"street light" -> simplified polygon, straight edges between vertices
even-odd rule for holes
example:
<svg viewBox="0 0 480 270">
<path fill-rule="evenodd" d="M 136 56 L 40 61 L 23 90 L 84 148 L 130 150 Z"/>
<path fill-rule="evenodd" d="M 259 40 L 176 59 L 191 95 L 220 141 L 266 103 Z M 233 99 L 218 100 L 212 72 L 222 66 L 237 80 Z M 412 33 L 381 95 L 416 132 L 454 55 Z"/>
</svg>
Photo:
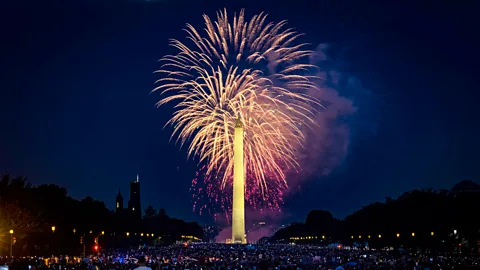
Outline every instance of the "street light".
<svg viewBox="0 0 480 270">
<path fill-rule="evenodd" d="M 126 232 L 126 233 L 127 238 L 130 234 L 129 232 Z"/>
<path fill-rule="evenodd" d="M 431 236 L 434 236 L 434 232 L 431 232 Z"/>
<path fill-rule="evenodd" d="M 412 231 L 412 237 L 416 236 L 415 235 L 414 231 L 413 233 Z"/>
<path fill-rule="evenodd" d="M 76 233 L 76 229 L 74 227 L 73 231 L 74 235 Z"/>
<path fill-rule="evenodd" d="M 13 235 L 14 231 L 11 229 L 9 232 L 11 236 L 10 239 L 10 257 L 12 257 L 13 249 Z"/>
<path fill-rule="evenodd" d="M 399 232 L 398 234 L 397 232 L 396 237 L 399 238 L 400 236 Z"/>
<path fill-rule="evenodd" d="M 106 233 L 103 231 L 100 233 L 103 235 Z"/>
<path fill-rule="evenodd" d="M 55 239 L 54 239 L 55 237 L 54 232 L 55 234 L 56 227 L 54 226 L 51 227 L 52 233 L 52 240 L 51 238 L 52 242 L 52 246 L 54 249 L 55 243 Z"/>
</svg>

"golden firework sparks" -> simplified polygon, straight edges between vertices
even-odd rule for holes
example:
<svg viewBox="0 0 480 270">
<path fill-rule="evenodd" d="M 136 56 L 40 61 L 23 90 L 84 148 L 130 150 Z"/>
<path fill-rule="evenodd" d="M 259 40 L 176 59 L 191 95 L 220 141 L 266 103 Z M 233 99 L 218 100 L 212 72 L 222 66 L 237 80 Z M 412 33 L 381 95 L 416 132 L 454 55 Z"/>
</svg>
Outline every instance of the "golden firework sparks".
<svg viewBox="0 0 480 270">
<path fill-rule="evenodd" d="M 285 171 L 299 167 L 296 158 L 296 149 L 302 146 L 304 139 L 302 132 L 303 126 L 312 123 L 312 104 L 318 102 L 307 94 L 315 85 L 307 74 L 314 66 L 307 63 L 300 63 L 313 52 L 303 49 L 306 44 L 294 44 L 300 34 L 291 29 L 285 29 L 286 21 L 275 23 L 267 23 L 267 15 L 263 14 L 256 15 L 249 21 L 245 20 L 244 9 L 230 21 L 225 10 L 217 13 L 217 20 L 213 21 L 204 14 L 205 27 L 203 32 L 188 24 L 185 30 L 191 46 L 177 40 L 171 40 L 171 44 L 178 52 L 173 55 L 167 55 L 161 59 L 162 65 L 158 72 L 164 76 L 156 82 L 160 85 L 152 91 L 160 91 L 162 99 L 156 104 L 160 106 L 172 102 L 176 105 L 172 118 L 166 123 L 174 126 L 172 137 L 176 137 L 181 145 L 188 144 L 188 156 L 199 156 L 199 161 L 206 164 L 206 174 L 210 176 L 221 177 L 222 189 L 233 178 L 233 137 L 236 118 L 240 116 L 245 132 L 244 151 L 247 180 L 246 189 L 255 185 L 263 194 L 268 191 L 268 183 L 287 188 Z"/>
</svg>

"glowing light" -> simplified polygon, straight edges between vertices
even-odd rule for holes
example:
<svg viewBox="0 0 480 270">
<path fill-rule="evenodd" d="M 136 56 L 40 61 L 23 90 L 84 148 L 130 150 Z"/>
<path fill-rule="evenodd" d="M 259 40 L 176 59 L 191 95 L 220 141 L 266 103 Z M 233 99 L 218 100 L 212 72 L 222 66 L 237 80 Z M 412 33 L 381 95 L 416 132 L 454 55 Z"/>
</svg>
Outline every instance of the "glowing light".
<svg viewBox="0 0 480 270">
<path fill-rule="evenodd" d="M 103 231 L 100 233 L 103 235 L 106 233 Z"/>
<path fill-rule="evenodd" d="M 12 234 L 15 232 L 11 229 L 10 231 L 9 229 L 9 233 Z"/>
<path fill-rule="evenodd" d="M 360 235 L 357 237 L 360 239 L 363 237 Z"/>
<path fill-rule="evenodd" d="M 412 231 L 412 237 L 416 236 L 415 235 L 414 231 L 413 233 Z"/>
<path fill-rule="evenodd" d="M 73 231 L 74 235 L 76 233 L 76 229 L 74 227 Z"/>
<path fill-rule="evenodd" d="M 51 228 L 52 232 L 55 232 L 56 228 L 57 227 L 53 226 Z"/>
<path fill-rule="evenodd" d="M 431 232 L 431 236 L 434 236 L 434 232 Z"/>
<path fill-rule="evenodd" d="M 401 236 L 400 235 L 398 232 L 396 235 L 397 238 Z"/>
<path fill-rule="evenodd" d="M 382 235 L 380 234 L 379 233 L 378 238 L 382 238 Z"/>
<path fill-rule="evenodd" d="M 142 237 L 145 235 L 142 233 L 139 235 Z"/>
<path fill-rule="evenodd" d="M 126 232 L 126 233 L 127 238 L 130 234 L 129 232 Z"/>
<path fill-rule="evenodd" d="M 243 9 L 238 15 L 233 16 L 233 20 L 228 20 L 226 11 L 219 11 L 216 21 L 212 21 L 208 16 L 204 16 L 206 33 L 199 31 L 191 25 L 187 25 L 186 30 L 191 47 L 177 40 L 172 40 L 171 45 L 178 50 L 178 54 L 165 56 L 161 60 L 163 65 L 157 72 L 166 75 L 157 81 L 160 85 L 153 90 L 161 92 L 162 98 L 156 105 L 160 106 L 169 103 L 174 103 L 176 111 L 167 123 L 173 125 L 173 135 L 182 146 L 188 144 L 188 157 L 197 156 L 202 165 L 203 185 L 199 188 L 197 178 L 192 181 L 193 191 L 204 194 L 213 201 L 228 203 L 232 196 L 217 196 L 219 192 L 231 193 L 223 190 L 232 188 L 234 165 L 234 127 L 231 123 L 239 116 L 243 125 L 244 137 L 245 196 L 250 205 L 255 205 L 258 201 L 267 203 L 269 208 L 277 208 L 287 187 L 286 171 L 293 171 L 299 168 L 296 155 L 298 148 L 302 147 L 304 140 L 303 127 L 307 127 L 313 123 L 314 106 L 318 105 L 317 101 L 307 93 L 316 88 L 311 76 L 303 75 L 314 65 L 298 63 L 312 55 L 310 51 L 303 49 L 305 44 L 293 45 L 299 34 L 290 29 L 284 29 L 285 21 L 275 24 L 266 22 L 266 15 L 262 13 L 253 17 L 250 21 L 246 20 Z M 194 200 L 200 199 L 194 194 Z"/>
<path fill-rule="evenodd" d="M 232 243 L 246 243 L 245 232 L 245 209 L 244 205 L 245 201 L 244 190 L 245 192 L 244 159 L 244 142 L 244 135 L 242 122 L 240 116 L 236 121 L 235 125 L 234 134 L 234 169 L 233 192 L 232 221 Z"/>
<path fill-rule="evenodd" d="M 325 239 L 325 236 L 323 234 L 322 239 Z"/>
<path fill-rule="evenodd" d="M 370 239 L 372 237 L 370 235 L 366 236 Z"/>
</svg>

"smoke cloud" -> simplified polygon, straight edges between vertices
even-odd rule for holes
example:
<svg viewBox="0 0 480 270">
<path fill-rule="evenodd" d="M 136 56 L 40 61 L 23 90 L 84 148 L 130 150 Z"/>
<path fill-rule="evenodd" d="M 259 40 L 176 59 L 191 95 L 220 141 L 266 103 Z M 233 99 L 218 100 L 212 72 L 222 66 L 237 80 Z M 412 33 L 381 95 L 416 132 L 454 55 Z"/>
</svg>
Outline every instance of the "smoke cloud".
<svg viewBox="0 0 480 270">
<path fill-rule="evenodd" d="M 316 124 L 304 129 L 304 133 L 306 136 L 305 147 L 299 150 L 299 160 L 301 169 L 298 173 L 289 176 L 289 182 L 290 186 L 296 185 L 314 175 L 328 175 L 343 161 L 347 154 L 350 141 L 350 128 L 346 117 L 355 113 L 357 109 L 353 106 L 353 100 L 341 94 L 342 90 L 350 84 L 359 81 L 346 74 L 338 71 L 338 64 L 329 57 L 328 52 L 329 46 L 326 44 L 320 44 L 310 59 L 311 63 L 319 67 L 316 74 L 317 80 L 318 90 L 313 90 L 308 94 L 320 100 L 322 106 L 319 106 L 315 119 Z M 343 83 L 347 80 L 347 84 Z"/>
<path fill-rule="evenodd" d="M 247 241 L 250 243 L 255 243 L 260 239 L 264 237 L 269 237 L 273 235 L 281 226 L 281 220 L 285 218 L 285 213 L 273 210 L 246 209 L 245 218 L 245 224 L 247 236 Z M 216 238 L 216 242 L 225 243 L 226 239 L 231 239 L 232 236 L 231 225 L 228 219 L 224 216 L 224 218 L 216 220 L 217 224 L 220 228 L 223 228 L 219 233 Z"/>
<path fill-rule="evenodd" d="M 303 129 L 306 141 L 303 148 L 298 149 L 298 156 L 300 167 L 300 171 L 289 174 L 286 178 L 290 189 L 282 196 L 287 196 L 299 188 L 303 182 L 315 176 L 326 176 L 333 172 L 346 158 L 351 140 L 351 123 L 350 119 L 357 111 L 353 98 L 357 93 L 355 92 L 365 90 L 358 79 L 347 72 L 342 72 L 343 67 L 341 63 L 332 59 L 329 52 L 331 48 L 328 44 L 320 44 L 310 58 L 310 62 L 318 67 L 315 74 L 318 89 L 313 90 L 308 94 L 319 100 L 322 106 L 318 106 L 314 120 L 315 124 Z M 289 217 L 284 212 L 273 210 L 250 209 L 246 211 L 246 222 L 247 238 L 249 242 L 254 242 L 263 237 L 273 235 L 282 225 L 282 221 Z M 217 215 L 217 226 L 223 229 L 216 238 L 216 242 L 222 242 L 231 237 L 231 226 L 228 219 L 223 215 L 224 219 L 218 219 L 222 215 Z M 258 226 L 258 222 L 265 222 L 265 226 Z M 268 57 L 275 59 L 274 54 Z M 269 70 L 275 67 L 269 66 Z"/>
</svg>

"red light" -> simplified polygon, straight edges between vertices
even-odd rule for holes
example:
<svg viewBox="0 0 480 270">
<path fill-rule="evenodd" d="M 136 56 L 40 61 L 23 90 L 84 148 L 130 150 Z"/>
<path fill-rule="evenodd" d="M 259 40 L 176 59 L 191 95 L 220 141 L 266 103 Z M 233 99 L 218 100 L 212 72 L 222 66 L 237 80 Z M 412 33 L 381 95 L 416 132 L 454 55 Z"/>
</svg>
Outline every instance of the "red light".
<svg viewBox="0 0 480 270">
<path fill-rule="evenodd" d="M 94 248 L 95 251 L 99 250 L 98 249 L 98 245 L 95 245 Z"/>
<path fill-rule="evenodd" d="M 461 247 L 462 245 L 460 242 L 459 246 Z"/>
</svg>

